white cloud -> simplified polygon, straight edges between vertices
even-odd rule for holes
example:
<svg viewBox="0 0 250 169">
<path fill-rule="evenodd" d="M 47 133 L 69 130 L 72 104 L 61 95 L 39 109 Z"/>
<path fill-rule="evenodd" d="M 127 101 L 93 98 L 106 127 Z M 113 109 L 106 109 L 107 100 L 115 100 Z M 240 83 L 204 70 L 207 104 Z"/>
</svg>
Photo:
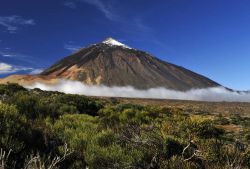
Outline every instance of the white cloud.
<svg viewBox="0 0 250 169">
<path fill-rule="evenodd" d="M 64 44 L 64 49 L 68 50 L 73 53 L 77 51 L 82 48 L 81 46 L 73 44 L 71 41 L 70 43 Z"/>
<path fill-rule="evenodd" d="M 102 2 L 104 1 L 98 0 L 80 0 L 83 2 L 93 5 L 99 9 L 105 16 L 107 19 L 112 20 L 116 20 L 117 18 L 117 17 L 111 10 L 109 6 L 104 3 Z"/>
<path fill-rule="evenodd" d="M 77 7 L 75 2 L 73 2 L 67 1 L 66 3 L 65 1 L 63 5 L 72 9 L 75 9 Z"/>
<path fill-rule="evenodd" d="M 20 66 L 17 66 L 5 63 L 1 62 L 3 63 L 0 63 L 0 74 L 7 74 L 14 73 L 20 71 L 28 71 L 33 69 L 31 68 L 24 67 Z"/>
<path fill-rule="evenodd" d="M 203 89 L 195 89 L 184 92 L 180 91 L 171 90 L 164 88 L 153 88 L 146 90 L 139 90 L 129 86 L 125 87 L 112 87 L 92 85 L 92 86 L 81 83 L 81 82 L 65 80 L 61 80 L 58 84 L 52 85 L 48 85 L 41 83 L 36 83 L 30 86 L 25 86 L 28 88 L 39 88 L 43 90 L 65 92 L 63 93 L 79 94 L 93 96 L 102 96 L 117 97 L 140 98 L 146 98 L 169 99 L 191 100 L 210 101 L 233 101 L 250 102 L 250 93 L 246 93 L 232 92 L 222 87 L 218 87 Z"/>
<path fill-rule="evenodd" d="M 38 74 L 42 72 L 43 70 L 44 69 L 39 69 L 28 67 L 22 66 L 18 66 L 6 63 L 0 62 L 0 74 L 7 74 L 16 73 L 22 71 L 26 71 L 30 73 L 28 74 Z"/>
<path fill-rule="evenodd" d="M 113 3 L 111 3 L 115 1 L 105 0 L 68 0 L 63 4 L 66 6 L 70 8 L 75 9 L 76 8 L 78 3 L 80 2 L 88 4 L 93 6 L 101 12 L 102 12 L 105 17 L 111 21 L 114 21 L 120 23 L 122 28 L 127 32 L 135 32 L 136 34 L 141 33 L 145 33 L 150 34 L 148 33 L 153 33 L 153 29 L 144 23 L 143 19 L 139 16 L 135 16 L 134 18 L 128 17 L 130 18 L 127 18 L 121 15 L 121 13 L 115 12 L 115 8 Z"/>
<path fill-rule="evenodd" d="M 16 55 L 6 54 L 1 55 L 4 57 L 14 57 Z"/>
<path fill-rule="evenodd" d="M 4 27 L 5 27 L 6 30 L 10 33 L 16 33 L 16 32 L 19 28 L 19 26 L 30 25 L 35 25 L 35 21 L 32 19 L 24 19 L 23 17 L 15 15 L 11 15 L 13 16 L 0 16 L 0 25 Z"/>
<path fill-rule="evenodd" d="M 33 57 L 22 53 L 16 52 L 11 51 L 11 48 L 6 48 L 8 49 L 4 48 L 6 49 L 0 49 L 0 57 L 10 58 L 26 62 L 32 64 L 36 63 L 35 62 Z"/>
<path fill-rule="evenodd" d="M 5 74 L 6 73 L 13 72 L 13 68 L 12 65 L 11 65 L 4 63 L 0 63 L 0 74 Z"/>
<path fill-rule="evenodd" d="M 87 4 L 95 6 L 98 10 L 102 12 L 106 18 L 112 21 L 116 21 L 120 18 L 112 11 L 112 6 L 107 2 L 109 1 L 105 1 L 105 4 L 104 1 L 100 0 L 72 0 L 64 2 L 64 6 L 66 6 L 70 8 L 75 9 L 76 7 L 76 3 L 79 2 L 87 3 Z"/>
<path fill-rule="evenodd" d="M 33 75 L 42 73 L 44 70 L 45 69 L 34 69 L 29 73 Z"/>
<path fill-rule="evenodd" d="M 134 19 L 135 26 L 136 26 L 138 30 L 144 32 L 148 33 L 152 32 L 152 28 L 144 24 L 142 19 L 138 17 Z"/>
<path fill-rule="evenodd" d="M 16 54 L 5 51 L 0 51 L 0 55 L 3 57 L 15 57 L 16 55 Z"/>
</svg>

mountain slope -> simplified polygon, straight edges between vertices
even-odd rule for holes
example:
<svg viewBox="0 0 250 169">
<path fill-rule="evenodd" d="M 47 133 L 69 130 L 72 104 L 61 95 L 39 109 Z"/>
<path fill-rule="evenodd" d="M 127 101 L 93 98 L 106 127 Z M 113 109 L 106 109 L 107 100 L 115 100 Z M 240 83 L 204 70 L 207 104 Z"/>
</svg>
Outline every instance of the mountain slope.
<svg viewBox="0 0 250 169">
<path fill-rule="evenodd" d="M 145 52 L 133 49 L 113 39 L 110 38 L 100 43 L 82 49 L 75 53 L 61 60 L 44 71 L 41 75 L 73 80 L 81 81 L 87 84 L 92 85 L 92 84 L 112 86 L 132 86 L 139 89 L 146 89 L 158 87 L 163 87 L 178 90 L 187 90 L 193 88 L 203 88 L 219 86 L 219 84 L 205 77 L 188 70 L 182 67 L 162 61 Z"/>
<path fill-rule="evenodd" d="M 0 83 L 6 83 L 11 82 L 18 83 L 22 85 L 29 85 L 35 82 L 40 82 L 49 84 L 53 84 L 57 83 L 59 79 L 66 79 L 80 81 L 86 84 L 91 85 L 122 86 L 132 86 L 138 89 L 145 89 L 161 87 L 175 90 L 184 91 L 192 89 L 213 87 L 220 86 L 219 84 L 203 76 L 181 67 L 161 60 L 145 52 L 131 48 L 111 38 L 109 38 L 102 42 L 85 48 L 84 48 L 69 56 L 64 58 L 53 65 L 40 74 L 38 75 L 13 75 L 0 80 Z"/>
</svg>

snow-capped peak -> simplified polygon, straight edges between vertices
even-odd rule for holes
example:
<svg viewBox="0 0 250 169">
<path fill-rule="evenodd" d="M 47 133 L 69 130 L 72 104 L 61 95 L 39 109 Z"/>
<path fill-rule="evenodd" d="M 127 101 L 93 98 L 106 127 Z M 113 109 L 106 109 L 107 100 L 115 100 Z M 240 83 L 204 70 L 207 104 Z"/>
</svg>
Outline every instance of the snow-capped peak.
<svg viewBox="0 0 250 169">
<path fill-rule="evenodd" d="M 112 46 L 121 46 L 122 47 L 132 49 L 130 47 L 112 38 L 107 38 L 107 39 L 102 42 L 102 43 Z"/>
</svg>

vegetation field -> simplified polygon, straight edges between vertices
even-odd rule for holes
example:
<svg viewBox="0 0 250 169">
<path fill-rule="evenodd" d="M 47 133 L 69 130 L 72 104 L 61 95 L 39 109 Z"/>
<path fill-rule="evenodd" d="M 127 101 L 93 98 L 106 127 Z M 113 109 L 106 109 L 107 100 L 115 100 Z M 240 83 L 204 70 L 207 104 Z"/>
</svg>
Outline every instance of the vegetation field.
<svg viewBox="0 0 250 169">
<path fill-rule="evenodd" d="M 28 90 L 15 84 L 0 85 L 0 168 L 7 169 L 83 169 L 87 168 L 92 169 L 204 169 L 245 169 L 250 168 L 250 103 L 220 103 L 164 100 L 108 98 L 100 98 L 43 91 L 38 89 Z"/>
</svg>

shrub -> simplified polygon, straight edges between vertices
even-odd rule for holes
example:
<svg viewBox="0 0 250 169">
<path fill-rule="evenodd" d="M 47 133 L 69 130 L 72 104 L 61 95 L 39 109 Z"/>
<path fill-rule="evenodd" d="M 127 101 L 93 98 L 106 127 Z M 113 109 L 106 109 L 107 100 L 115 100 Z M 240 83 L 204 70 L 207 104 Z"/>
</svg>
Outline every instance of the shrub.
<svg viewBox="0 0 250 169">
<path fill-rule="evenodd" d="M 57 101 L 59 101 L 61 103 L 66 104 L 72 106 L 73 106 L 77 109 L 79 113 L 84 114 L 88 114 L 94 116 L 96 116 L 98 111 L 103 107 L 101 102 L 100 102 L 90 99 L 85 96 L 75 95 L 68 94 L 64 94 L 57 97 Z"/>
<path fill-rule="evenodd" d="M 37 108 L 37 104 L 39 99 L 37 96 L 28 94 L 28 93 L 21 92 L 16 94 L 9 100 L 10 103 L 14 103 L 19 111 L 20 113 L 24 114 L 27 118 L 32 119 L 38 118 L 41 114 L 39 114 L 39 112 Z"/>
<path fill-rule="evenodd" d="M 198 123 L 194 123 L 194 125 L 192 131 L 199 137 L 205 139 L 214 138 L 218 138 L 224 134 L 224 130 L 216 127 L 212 124 L 211 123 L 210 121 L 203 121 L 205 122 Z"/>
<path fill-rule="evenodd" d="M 1 132 L 0 139 L 0 146 L 7 149 L 8 150 L 12 149 L 14 152 L 18 152 L 22 150 L 24 145 L 23 145 L 22 134 L 25 134 L 26 124 L 26 118 L 18 113 L 18 111 L 15 106 L 11 105 L 4 104 L 0 104 L 0 134 Z"/>
<path fill-rule="evenodd" d="M 86 152 L 89 142 L 96 133 L 97 129 L 96 119 L 93 117 L 88 115 L 80 114 L 76 114 L 72 115 L 70 114 L 66 114 L 62 116 L 54 123 L 56 124 L 51 124 L 51 122 L 46 123 L 51 129 L 55 137 L 58 137 L 61 141 L 62 144 L 64 142 L 68 144 L 70 149 L 74 150 L 72 157 L 76 158 L 74 159 L 70 159 L 66 162 L 71 162 L 71 164 L 67 164 L 67 166 L 72 166 L 70 167 L 77 166 L 81 166 L 81 168 L 85 167 L 85 158 Z"/>
<path fill-rule="evenodd" d="M 23 151 L 26 147 L 26 142 L 28 138 L 29 132 L 28 127 L 26 123 L 27 121 L 25 117 L 21 115 L 19 115 L 18 111 L 15 106 L 11 105 L 3 104 L 0 103 L 0 147 L 4 149 L 3 150 L 7 151 L 12 150 L 12 153 L 10 157 L 11 164 L 7 164 L 10 166 L 15 162 L 13 161 L 17 161 L 16 166 L 22 166 L 22 164 L 25 158 L 25 153 L 23 153 Z"/>
<path fill-rule="evenodd" d="M 28 90 L 23 87 L 17 84 L 13 83 L 10 83 L 6 85 L 0 84 L 0 95 L 4 95 L 5 94 L 10 96 L 18 92 L 22 91 L 26 91 Z"/>
<path fill-rule="evenodd" d="M 168 157 L 168 159 L 172 157 L 177 155 L 181 155 L 182 152 L 184 147 L 183 147 L 181 143 L 175 139 L 171 138 L 172 137 L 167 137 L 165 140 L 165 146 L 164 144 L 165 150 L 165 155 L 167 159 Z"/>
</svg>

